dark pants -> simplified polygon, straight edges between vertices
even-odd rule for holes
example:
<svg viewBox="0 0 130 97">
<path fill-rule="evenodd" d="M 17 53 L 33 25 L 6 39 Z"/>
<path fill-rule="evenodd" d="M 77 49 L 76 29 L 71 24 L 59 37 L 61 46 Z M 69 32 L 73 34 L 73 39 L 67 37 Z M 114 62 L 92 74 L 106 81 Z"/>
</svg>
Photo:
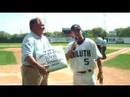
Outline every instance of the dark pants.
<svg viewBox="0 0 130 97">
<path fill-rule="evenodd" d="M 97 45 L 98 48 L 101 54 L 102 54 L 102 49 L 100 45 Z"/>
<path fill-rule="evenodd" d="M 106 59 L 106 47 L 104 47 L 106 46 L 102 47 L 102 51 L 103 59 Z"/>
</svg>

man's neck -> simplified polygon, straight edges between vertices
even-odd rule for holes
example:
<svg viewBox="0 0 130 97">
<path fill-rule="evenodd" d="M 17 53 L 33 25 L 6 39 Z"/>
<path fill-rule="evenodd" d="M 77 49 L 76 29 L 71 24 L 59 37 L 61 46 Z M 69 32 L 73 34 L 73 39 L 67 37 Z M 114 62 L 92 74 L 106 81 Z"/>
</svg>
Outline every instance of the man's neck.
<svg viewBox="0 0 130 97">
<path fill-rule="evenodd" d="M 83 39 L 77 41 L 77 44 L 80 45 L 84 42 L 85 38 L 81 38 Z"/>
</svg>

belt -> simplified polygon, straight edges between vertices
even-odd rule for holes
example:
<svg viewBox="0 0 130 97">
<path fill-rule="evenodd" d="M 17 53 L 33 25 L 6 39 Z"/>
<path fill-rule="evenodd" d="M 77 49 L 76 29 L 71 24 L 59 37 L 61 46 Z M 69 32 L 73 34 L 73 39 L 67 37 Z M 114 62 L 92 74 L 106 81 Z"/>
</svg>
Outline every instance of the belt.
<svg viewBox="0 0 130 97">
<path fill-rule="evenodd" d="M 76 73 L 82 73 L 93 72 L 91 71 L 93 70 L 89 69 L 85 71 L 79 71 Z"/>
</svg>

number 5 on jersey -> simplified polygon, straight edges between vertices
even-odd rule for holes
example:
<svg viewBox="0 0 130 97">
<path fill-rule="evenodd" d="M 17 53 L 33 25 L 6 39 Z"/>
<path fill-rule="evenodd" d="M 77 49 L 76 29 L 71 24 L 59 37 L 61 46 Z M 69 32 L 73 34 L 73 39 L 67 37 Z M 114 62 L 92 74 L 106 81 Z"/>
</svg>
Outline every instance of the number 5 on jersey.
<svg viewBox="0 0 130 97">
<path fill-rule="evenodd" d="M 89 59 L 88 58 L 84 58 L 84 65 L 89 65 Z"/>
</svg>

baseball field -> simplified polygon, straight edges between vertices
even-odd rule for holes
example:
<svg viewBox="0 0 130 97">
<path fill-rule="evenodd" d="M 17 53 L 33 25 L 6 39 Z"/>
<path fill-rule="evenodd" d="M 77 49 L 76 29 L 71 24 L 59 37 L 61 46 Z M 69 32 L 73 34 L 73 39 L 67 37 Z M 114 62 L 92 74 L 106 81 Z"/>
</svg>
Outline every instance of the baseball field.
<svg viewBox="0 0 130 97">
<path fill-rule="evenodd" d="M 130 72 L 130 59 L 129 61 L 130 53 L 130 44 L 108 44 L 107 49 L 107 58 L 106 60 L 102 60 L 103 64 L 104 78 L 104 85 L 129 85 L 130 83 L 130 76 L 129 78 Z M 21 74 L 20 70 L 21 62 L 21 44 L 14 43 L 16 44 L 10 43 L 3 43 L 1 44 L 0 45 L 0 81 L 0 85 L 21 85 Z M 72 85 L 72 73 L 70 69 L 71 68 L 66 68 L 64 69 L 63 69 L 50 73 L 49 80 L 48 79 L 49 85 Z M 65 49 L 66 43 L 57 43 L 51 45 L 63 45 Z M 63 76 L 64 74 L 64 78 Z"/>
</svg>

